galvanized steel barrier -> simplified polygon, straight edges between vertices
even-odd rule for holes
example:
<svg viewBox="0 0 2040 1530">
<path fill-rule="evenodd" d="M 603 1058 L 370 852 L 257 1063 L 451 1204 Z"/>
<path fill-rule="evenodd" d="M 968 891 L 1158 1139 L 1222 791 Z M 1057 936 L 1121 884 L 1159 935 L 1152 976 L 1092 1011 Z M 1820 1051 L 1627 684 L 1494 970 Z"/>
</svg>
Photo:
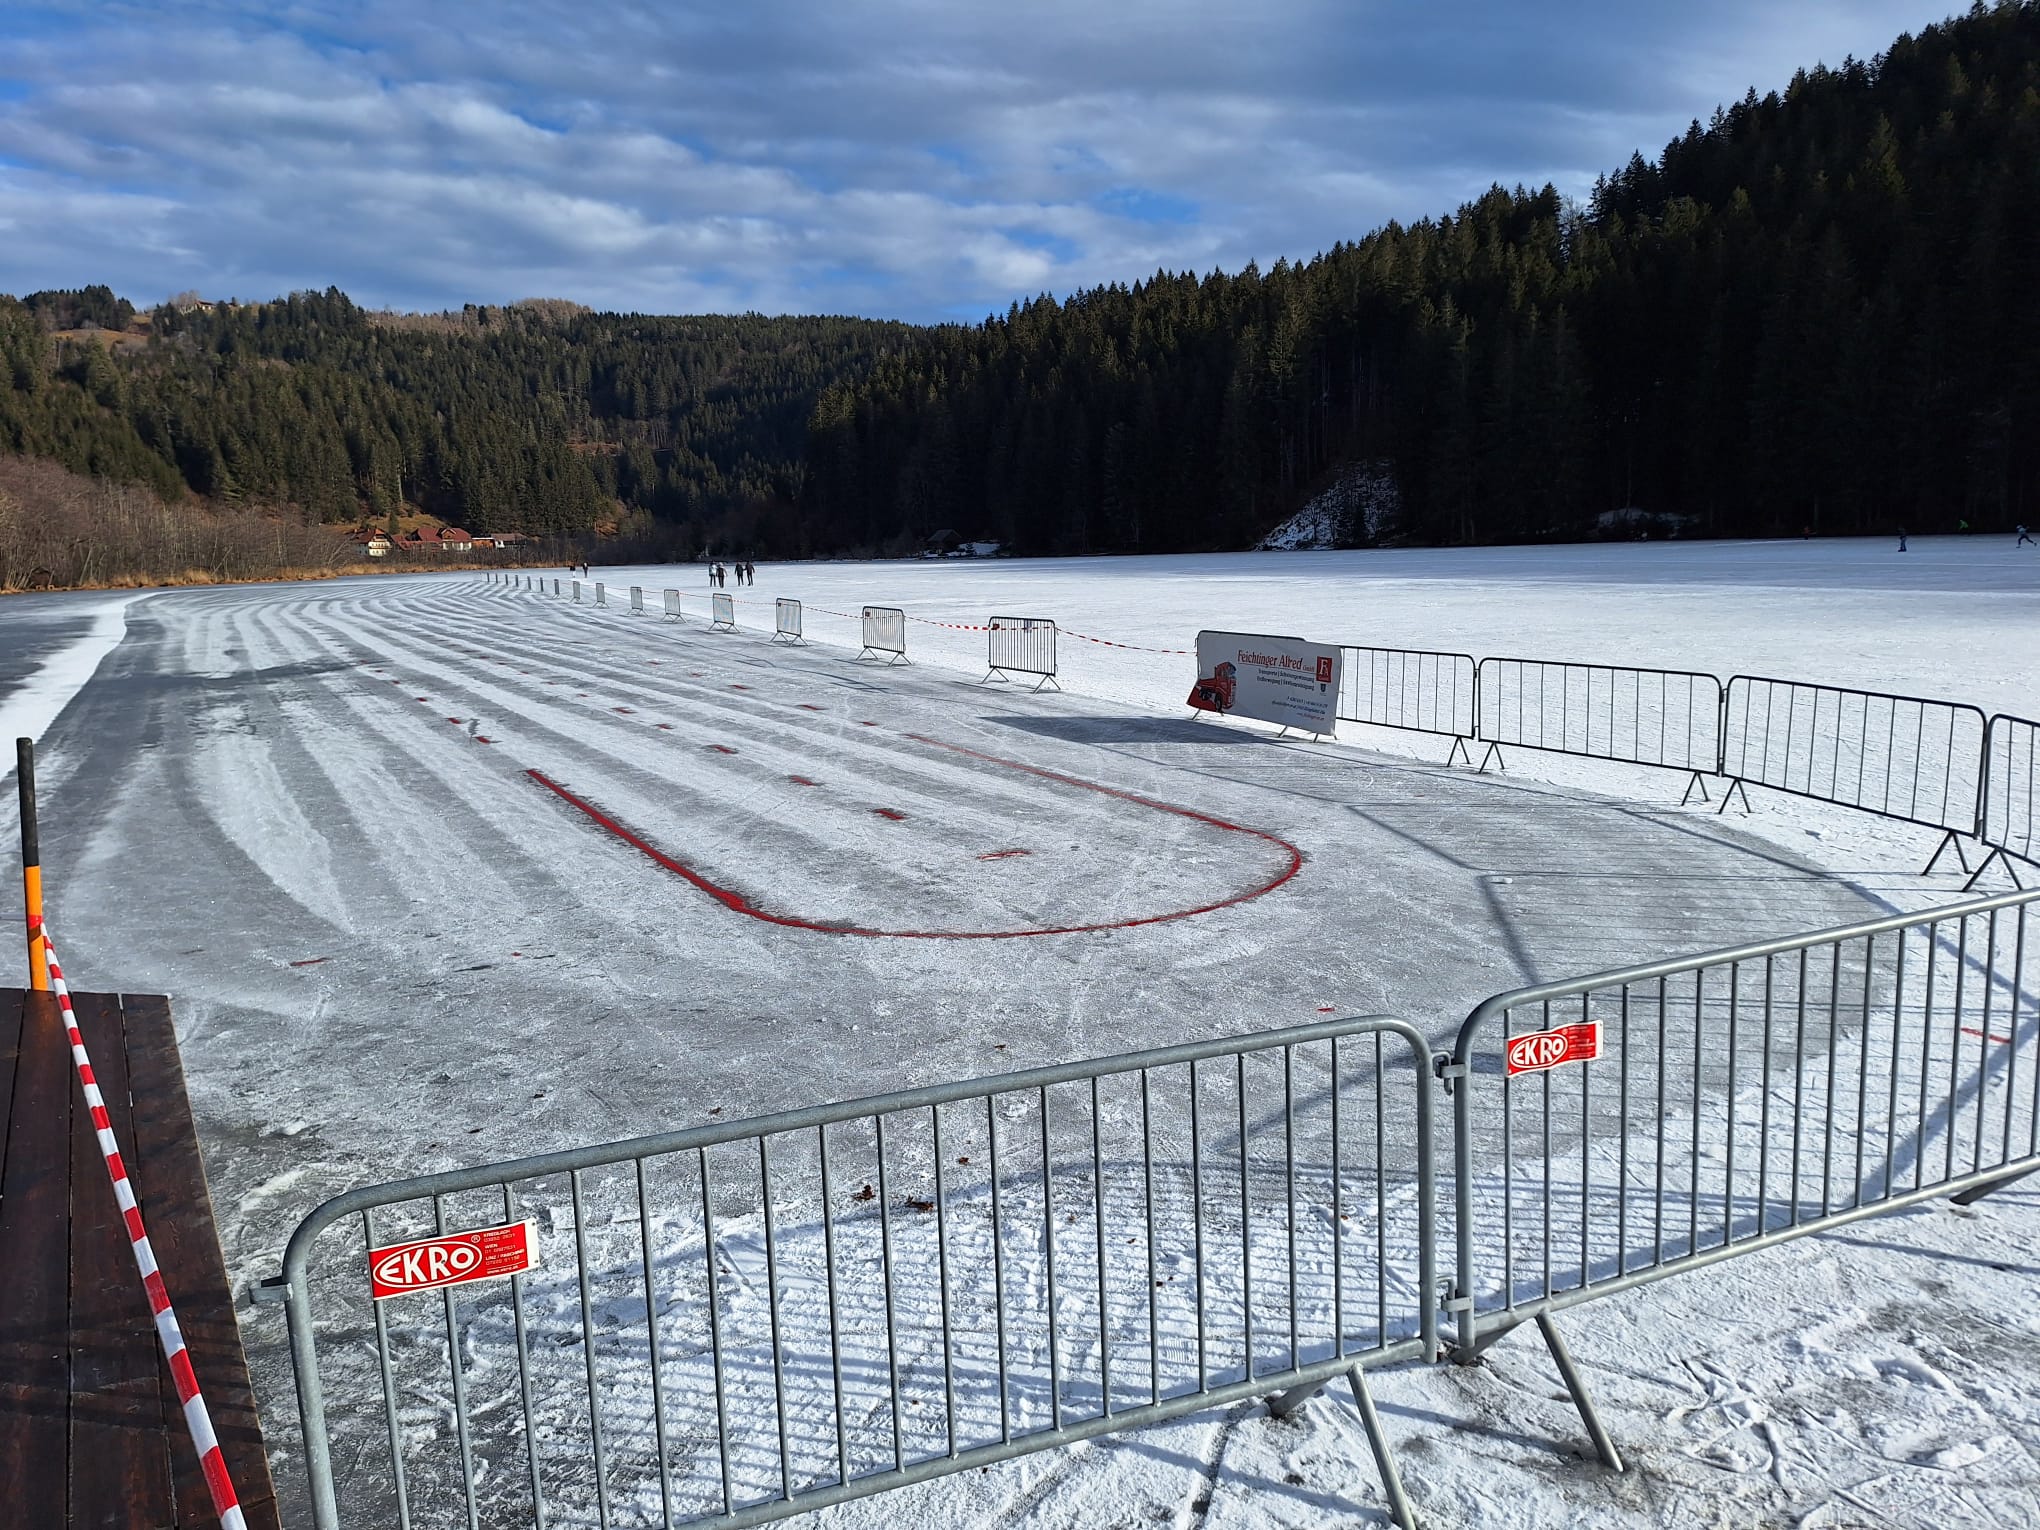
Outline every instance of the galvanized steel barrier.
<svg viewBox="0 0 2040 1530">
<path fill-rule="evenodd" d="M 1504 745 L 1683 771 L 1688 774 L 1687 798 L 1697 785 L 1705 796 L 1704 774 L 1718 770 L 1721 742 L 1721 685 L 1712 674 L 1597 664 L 1488 656 L 1478 665 L 1478 737 L 1488 745 L 1481 768 L 1500 757 Z"/>
<path fill-rule="evenodd" d="M 725 592 L 714 592 L 711 596 L 711 631 L 734 632 L 736 628 L 733 596 Z"/>
<path fill-rule="evenodd" d="M 571 587 L 571 596 L 574 603 L 581 603 L 581 582 L 578 580 L 573 580 Z"/>
<path fill-rule="evenodd" d="M 606 608 L 606 591 L 604 583 L 597 581 L 594 585 L 594 604 L 598 607 Z"/>
<path fill-rule="evenodd" d="M 791 645 L 806 646 L 802 631 L 802 607 L 799 600 L 778 598 L 774 601 L 775 621 L 774 641 L 785 642 Z"/>
<path fill-rule="evenodd" d="M 663 603 L 663 614 L 666 619 L 682 620 L 681 597 L 680 592 L 672 589 L 666 589 L 662 591 Z"/>
<path fill-rule="evenodd" d="M 1039 676 L 1034 691 L 1051 684 L 1060 690 L 1057 674 L 1057 625 L 1050 619 L 992 615 L 987 621 L 988 671 L 979 684 L 996 678 L 1005 680 L 1016 674 Z"/>
<path fill-rule="evenodd" d="M 1422 1034 L 1399 1019 L 1349 1019 L 915 1090 L 354 1190 L 317 1208 L 290 1239 L 284 1283 L 316 1527 L 691 1522 L 747 1525 L 1246 1398 L 1274 1395 L 1282 1411 L 1342 1375 L 1354 1386 L 1399 1523 L 1412 1523 L 1360 1368 L 1436 1356 L 1432 1059 Z M 457 1228 L 534 1222 L 542 1267 L 507 1280 L 369 1300 L 366 1251 Z"/>
<path fill-rule="evenodd" d="M 1469 1358 L 1524 1321 L 1538 1320 L 1604 1460 L 1620 1465 L 1550 1319 L 1573 1304 L 1938 1195 L 1973 1198 L 2040 1165 L 2040 922 L 2030 917 L 2040 889 L 1516 990 L 1484 1001 L 1465 1021 L 1443 1075 L 1454 1102 L 1457 1358 Z"/>
<path fill-rule="evenodd" d="M 905 614 L 901 609 L 867 605 L 861 608 L 861 636 L 862 646 L 858 658 L 884 657 L 888 663 L 906 662 L 906 647 Z"/>
<path fill-rule="evenodd" d="M 1970 888 L 1992 864 L 2002 862 L 2016 885 L 2020 885 L 2013 860 L 2032 866 L 2040 859 L 2040 722 L 1998 713 L 1990 718 L 1986 731 L 1978 835 L 1989 853 L 1969 879 Z"/>
<path fill-rule="evenodd" d="M 1976 836 L 1986 721 L 1980 709 L 1966 704 L 1739 674 L 1727 684 L 1720 774 L 1730 778 L 1732 792 L 1750 783 L 1944 831 L 1943 849 L 1959 835 Z"/>
<path fill-rule="evenodd" d="M 1447 764 L 1466 755 L 1465 741 L 1477 737 L 1477 665 L 1473 656 L 1457 653 L 1347 646 L 1342 647 L 1341 684 L 1337 715 L 1339 720 L 1448 736 L 1454 740 Z"/>
</svg>

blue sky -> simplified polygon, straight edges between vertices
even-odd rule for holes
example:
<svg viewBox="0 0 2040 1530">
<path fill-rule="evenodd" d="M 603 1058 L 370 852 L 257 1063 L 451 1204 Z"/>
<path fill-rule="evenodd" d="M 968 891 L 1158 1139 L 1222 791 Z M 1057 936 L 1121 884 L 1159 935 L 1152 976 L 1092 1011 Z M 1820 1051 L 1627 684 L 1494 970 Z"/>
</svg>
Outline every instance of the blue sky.
<svg viewBox="0 0 2040 1530">
<path fill-rule="evenodd" d="M 1716 0 L 1703 6 L 1643 0 L 1208 0 L 1200 5 L 1088 0 L 762 0 L 619 5 L 601 0 L 305 0 L 262 7 L 211 0 L 164 5 L 0 3 L 0 292 L 106 282 L 143 305 L 183 290 L 248 299 L 337 284 L 368 305 L 432 309 L 545 295 L 646 312 L 842 312 L 920 320 L 980 317 L 1034 293 L 1310 254 L 1383 224 L 1445 213 L 1492 182 L 1554 185 L 1578 196 L 1638 147 L 1648 154 L 1720 103 L 1786 84 L 1795 68 L 1872 54 L 1945 14 L 1945 0 Z"/>
</svg>

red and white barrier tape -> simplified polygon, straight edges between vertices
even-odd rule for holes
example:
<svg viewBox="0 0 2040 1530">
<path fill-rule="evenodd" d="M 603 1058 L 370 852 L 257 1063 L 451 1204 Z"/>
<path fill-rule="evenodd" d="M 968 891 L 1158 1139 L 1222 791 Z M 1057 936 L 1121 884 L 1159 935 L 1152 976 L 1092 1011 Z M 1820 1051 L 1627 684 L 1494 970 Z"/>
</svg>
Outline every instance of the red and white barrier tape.
<svg viewBox="0 0 2040 1530">
<path fill-rule="evenodd" d="M 41 938 L 50 976 L 64 1019 L 73 1059 L 116 1198 L 130 1237 L 132 1252 L 153 1312 L 158 1338 L 176 1385 L 183 1413 L 223 1530 L 247 1530 L 245 1521 L 144 1225 L 77 1022 L 66 980 L 45 926 Z"/>
</svg>

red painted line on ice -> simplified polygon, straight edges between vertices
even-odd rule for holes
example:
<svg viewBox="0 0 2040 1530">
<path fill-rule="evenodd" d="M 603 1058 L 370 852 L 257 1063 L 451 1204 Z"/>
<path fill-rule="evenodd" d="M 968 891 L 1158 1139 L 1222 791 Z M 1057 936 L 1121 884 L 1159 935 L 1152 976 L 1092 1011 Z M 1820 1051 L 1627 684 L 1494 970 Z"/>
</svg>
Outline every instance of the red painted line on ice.
<svg viewBox="0 0 2040 1530">
<path fill-rule="evenodd" d="M 711 744 L 706 747 L 712 750 L 727 755 L 735 755 L 738 751 L 731 747 L 720 744 Z"/>
<path fill-rule="evenodd" d="M 317 958 L 304 959 L 290 962 L 289 967 L 300 968 L 323 963 L 330 960 L 330 957 L 322 956 Z"/>
<path fill-rule="evenodd" d="M 814 704 L 806 703 L 802 703 L 797 705 L 802 709 L 819 712 L 823 710 L 823 708 Z"/>
<path fill-rule="evenodd" d="M 1194 917 L 1251 902 L 1286 884 L 1302 870 L 1303 854 L 1294 844 L 1266 831 L 1240 825 L 1207 813 L 910 733 L 914 741 L 1196 822 L 1225 832 L 1246 835 L 1286 851 L 1286 865 L 1271 879 L 1246 891 L 1197 907 L 1146 916 L 1077 925 L 990 931 L 888 930 L 807 919 L 762 909 L 740 893 L 714 881 L 648 841 L 600 809 L 537 770 L 528 768 L 527 775 L 616 837 L 736 913 L 773 925 L 818 933 L 875 938 L 979 940 L 1015 939 L 1136 928 Z M 881 816 L 893 816 L 888 810 L 878 809 Z"/>
<path fill-rule="evenodd" d="M 872 810 L 873 814 L 894 821 L 904 821 L 907 815 L 899 811 L 887 808 L 877 808 Z"/>
<path fill-rule="evenodd" d="M 1027 856 L 1031 855 L 1031 851 L 1023 848 L 1015 848 L 980 854 L 977 858 L 982 861 L 986 861 Z"/>
<path fill-rule="evenodd" d="M 1986 1033 L 1982 1030 L 1974 1027 L 1964 1026 L 1960 1028 L 1963 1034 L 1980 1038 L 1984 1038 Z M 1995 1043 L 2008 1044 L 2013 1041 L 2013 1037 L 2004 1035 L 1990 1034 L 1988 1040 Z"/>
<path fill-rule="evenodd" d="M 814 787 L 820 784 L 809 778 L 799 775 L 789 775 L 787 779 L 792 783 L 806 787 Z"/>
</svg>

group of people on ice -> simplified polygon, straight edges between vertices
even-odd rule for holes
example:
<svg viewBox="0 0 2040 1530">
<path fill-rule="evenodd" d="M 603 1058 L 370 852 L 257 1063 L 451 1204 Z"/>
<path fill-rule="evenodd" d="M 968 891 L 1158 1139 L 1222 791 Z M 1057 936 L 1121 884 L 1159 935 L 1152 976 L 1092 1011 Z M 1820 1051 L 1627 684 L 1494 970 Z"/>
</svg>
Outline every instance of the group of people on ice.
<svg viewBox="0 0 2040 1530">
<path fill-rule="evenodd" d="M 720 589 L 728 582 L 732 572 L 737 585 L 755 585 L 755 566 L 747 562 L 734 562 L 727 571 L 724 565 L 718 561 L 711 566 L 709 577 L 712 585 Z"/>
<path fill-rule="evenodd" d="M 2039 546 L 2024 524 L 2014 526 L 2016 537 L 2014 546 Z M 1909 551 L 1908 542 L 1909 533 L 1906 528 L 1900 527 L 1897 532 L 1897 550 L 1901 552 Z M 1959 520 L 1957 528 L 1959 533 L 1966 534 L 1970 529 L 1968 520 Z"/>
</svg>

